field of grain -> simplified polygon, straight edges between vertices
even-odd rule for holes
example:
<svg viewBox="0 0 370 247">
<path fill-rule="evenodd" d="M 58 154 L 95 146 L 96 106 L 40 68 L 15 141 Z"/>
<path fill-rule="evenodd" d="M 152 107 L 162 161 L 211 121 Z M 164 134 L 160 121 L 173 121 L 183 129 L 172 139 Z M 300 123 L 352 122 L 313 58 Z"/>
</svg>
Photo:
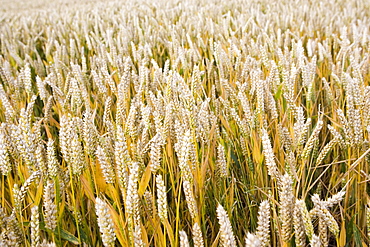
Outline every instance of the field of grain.
<svg viewBox="0 0 370 247">
<path fill-rule="evenodd" d="M 0 246 L 151 246 L 210 247 L 257 246 L 266 247 L 323 246 L 370 246 L 370 2 L 363 0 L 317 0 L 275 1 L 263 0 L 105 1 L 41 0 L 35 1 L 3 0 L 0 9 Z"/>
</svg>

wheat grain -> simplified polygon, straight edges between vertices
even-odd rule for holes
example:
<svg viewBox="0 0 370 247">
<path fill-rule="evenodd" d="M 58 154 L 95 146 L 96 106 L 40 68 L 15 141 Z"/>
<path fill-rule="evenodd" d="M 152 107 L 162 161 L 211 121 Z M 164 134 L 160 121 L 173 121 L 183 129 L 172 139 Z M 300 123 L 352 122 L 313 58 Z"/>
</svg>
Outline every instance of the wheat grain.
<svg viewBox="0 0 370 247">
<path fill-rule="evenodd" d="M 220 230 L 221 242 L 223 246 L 228 246 L 233 247 L 237 246 L 235 238 L 230 221 L 226 211 L 225 211 L 223 207 L 219 204 L 217 208 L 217 215 L 218 221 L 220 225 Z"/>
<path fill-rule="evenodd" d="M 158 174 L 157 176 L 156 174 L 156 178 L 157 196 L 158 214 L 162 222 L 164 222 L 166 221 L 168 216 L 167 213 L 168 207 L 167 203 L 166 188 L 163 180 L 162 175 Z"/>
<path fill-rule="evenodd" d="M 44 212 L 44 216 L 45 226 L 49 229 L 53 231 L 54 231 L 57 225 L 57 207 L 55 203 L 55 191 L 54 184 L 51 180 L 47 180 L 47 183 L 44 188 L 43 201 Z"/>
<path fill-rule="evenodd" d="M 188 240 L 187 234 L 182 230 L 179 232 L 180 238 L 180 247 L 190 247 Z"/>
<path fill-rule="evenodd" d="M 31 245 L 32 247 L 36 247 L 40 245 L 40 236 L 39 221 L 39 217 L 38 206 L 33 206 L 31 209 Z"/>
<path fill-rule="evenodd" d="M 260 203 L 258 214 L 258 223 L 256 235 L 261 242 L 261 246 L 269 246 L 270 244 L 270 208 L 269 201 L 266 200 Z"/>
<path fill-rule="evenodd" d="M 108 247 L 110 246 L 114 246 L 114 244 L 116 237 L 114 232 L 114 228 L 111 216 L 108 210 L 107 205 L 102 199 L 98 198 L 96 198 L 96 203 L 95 207 L 96 209 L 96 213 L 98 217 L 98 223 L 104 246 Z"/>
<path fill-rule="evenodd" d="M 280 210 L 280 221 L 282 225 L 282 237 L 283 241 L 287 242 L 290 240 L 291 236 L 292 223 L 294 208 L 294 204 L 295 200 L 293 192 L 293 182 L 288 174 L 286 174 L 282 177 L 281 182 L 281 186 L 279 190 Z"/>
</svg>

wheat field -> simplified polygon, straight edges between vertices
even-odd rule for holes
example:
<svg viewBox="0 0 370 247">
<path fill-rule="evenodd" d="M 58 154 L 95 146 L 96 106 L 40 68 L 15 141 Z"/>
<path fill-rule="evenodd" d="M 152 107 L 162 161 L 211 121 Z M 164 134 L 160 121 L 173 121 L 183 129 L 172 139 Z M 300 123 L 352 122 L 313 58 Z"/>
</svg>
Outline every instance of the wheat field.
<svg viewBox="0 0 370 247">
<path fill-rule="evenodd" d="M 370 246 L 370 2 L 358 0 L 286 0 L 271 2 L 267 0 L 101 1 L 46 0 L 30 1 L 13 1 L 3 0 L 0 11 L 0 246 L 176 246 L 185 247 L 282 246 L 287 247 Z"/>
</svg>

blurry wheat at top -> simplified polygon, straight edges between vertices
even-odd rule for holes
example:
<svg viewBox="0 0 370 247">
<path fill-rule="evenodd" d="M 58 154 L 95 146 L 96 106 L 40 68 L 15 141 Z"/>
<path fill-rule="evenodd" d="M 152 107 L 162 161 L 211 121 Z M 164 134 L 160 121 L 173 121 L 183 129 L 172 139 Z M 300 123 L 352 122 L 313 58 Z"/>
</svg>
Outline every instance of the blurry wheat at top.
<svg viewBox="0 0 370 247">
<path fill-rule="evenodd" d="M 88 6 L 92 6 L 95 4 L 99 3 L 120 2 L 125 5 L 129 5 L 131 3 L 146 3 L 150 2 L 158 4 L 163 3 L 171 2 L 172 1 L 159 0 L 161 1 L 153 0 L 128 0 L 130 1 L 122 0 L 123 1 L 117 0 L 0 0 L 0 14 L 5 13 L 9 13 L 14 14 L 21 13 L 27 11 L 38 11 L 42 10 L 47 11 L 58 9 L 62 9 L 74 6 L 73 7 L 85 8 Z M 206 2 L 203 0 L 187 0 L 188 3 L 195 2 L 193 3 Z M 221 0 L 206 0 L 208 3 L 217 2 Z M 182 2 L 178 0 L 172 0 L 173 3 Z M 234 0 L 235 3 L 239 0 Z"/>
<path fill-rule="evenodd" d="M 9 12 L 7 11 L 15 12 L 19 12 L 33 10 L 47 10 L 51 8 L 59 8 L 68 7 L 72 5 L 78 5 L 82 7 L 83 5 L 91 3 L 102 2 L 101 0 L 0 0 L 0 11 L 3 12 Z"/>
</svg>

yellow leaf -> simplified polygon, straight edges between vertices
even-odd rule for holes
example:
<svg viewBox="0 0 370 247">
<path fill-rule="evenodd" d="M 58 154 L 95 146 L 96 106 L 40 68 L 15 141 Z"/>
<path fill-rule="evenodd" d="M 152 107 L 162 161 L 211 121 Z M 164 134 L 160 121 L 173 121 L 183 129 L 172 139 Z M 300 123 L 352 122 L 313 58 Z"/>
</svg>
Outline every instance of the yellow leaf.
<svg viewBox="0 0 370 247">
<path fill-rule="evenodd" d="M 146 168 L 145 172 L 142 177 L 139 185 L 139 189 L 138 192 L 139 196 L 141 196 L 143 195 L 145 191 L 147 186 L 148 186 L 151 176 L 151 171 L 149 166 L 149 164 Z"/>
<path fill-rule="evenodd" d="M 148 237 L 146 229 L 144 225 L 140 223 L 142 234 L 142 239 L 144 243 L 144 246 L 149 246 Z"/>
<path fill-rule="evenodd" d="M 34 203 L 35 205 L 39 205 L 41 201 L 41 199 L 43 195 L 43 183 L 41 179 L 40 182 L 38 186 L 36 194 L 34 199 Z"/>
<path fill-rule="evenodd" d="M 119 242 L 124 246 L 129 246 L 128 243 L 128 242 L 125 238 L 121 229 L 120 225 L 124 224 L 124 222 L 122 222 L 122 219 L 115 209 L 109 204 L 107 204 L 109 208 L 111 214 L 115 229 L 116 236 Z"/>
<path fill-rule="evenodd" d="M 87 195 L 90 200 L 94 201 L 95 199 L 94 193 L 93 192 L 90 186 L 89 187 L 89 183 L 84 176 L 80 176 L 80 178 L 82 185 L 84 189 L 84 193 Z"/>
<path fill-rule="evenodd" d="M 340 234 L 339 237 L 338 246 L 340 247 L 344 247 L 346 244 L 346 232 L 345 223 L 346 222 L 342 221 Z"/>
<path fill-rule="evenodd" d="M 107 185 L 104 178 L 103 173 L 100 166 L 99 162 L 96 162 L 96 169 L 95 178 L 96 184 L 99 189 L 100 192 L 105 192 L 107 188 Z"/>
</svg>

